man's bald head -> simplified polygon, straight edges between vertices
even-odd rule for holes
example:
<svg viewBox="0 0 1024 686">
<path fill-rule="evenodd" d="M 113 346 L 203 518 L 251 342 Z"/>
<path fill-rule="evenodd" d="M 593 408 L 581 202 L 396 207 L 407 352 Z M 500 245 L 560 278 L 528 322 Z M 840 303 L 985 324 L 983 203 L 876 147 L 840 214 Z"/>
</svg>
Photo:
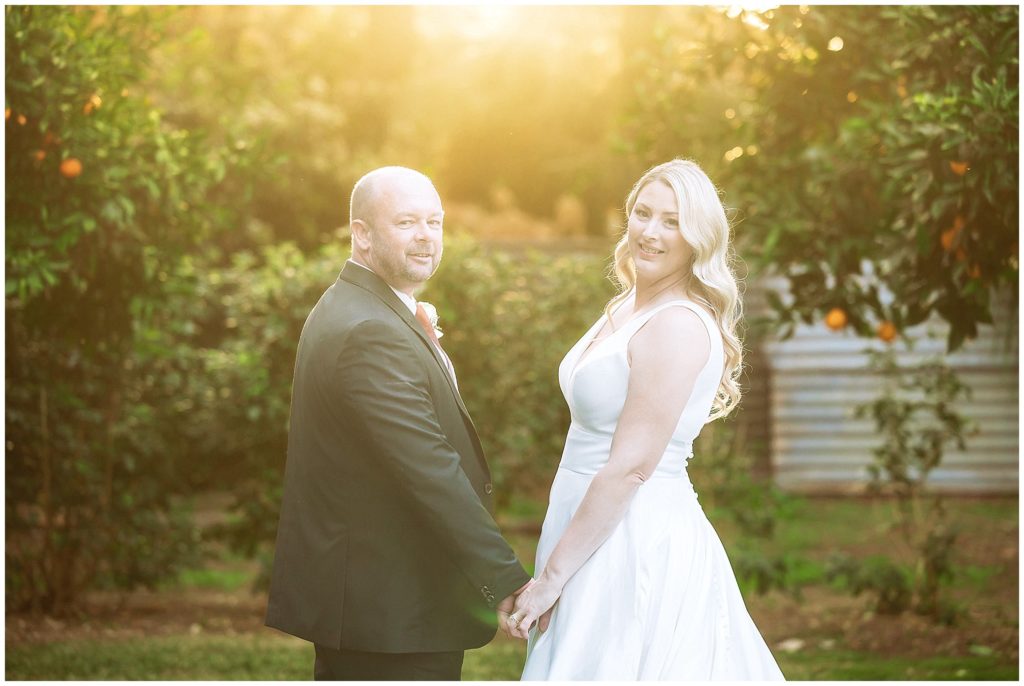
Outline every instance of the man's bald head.
<svg viewBox="0 0 1024 686">
<path fill-rule="evenodd" d="M 350 206 L 350 220 L 352 244 L 352 259 L 375 273 L 394 288 L 411 295 L 427 281 L 437 268 L 443 251 L 442 239 L 443 213 L 440 197 L 429 178 L 417 171 L 403 167 L 384 167 L 370 172 L 361 178 L 353 189 Z"/>
<path fill-rule="evenodd" d="M 433 188 L 431 180 L 425 175 L 415 170 L 399 166 L 387 166 L 370 171 L 358 180 L 354 186 L 350 200 L 350 224 L 356 220 L 361 220 L 372 226 L 375 222 L 377 213 L 382 199 L 393 189 L 402 188 L 408 185 L 419 185 L 426 184 Z"/>
</svg>

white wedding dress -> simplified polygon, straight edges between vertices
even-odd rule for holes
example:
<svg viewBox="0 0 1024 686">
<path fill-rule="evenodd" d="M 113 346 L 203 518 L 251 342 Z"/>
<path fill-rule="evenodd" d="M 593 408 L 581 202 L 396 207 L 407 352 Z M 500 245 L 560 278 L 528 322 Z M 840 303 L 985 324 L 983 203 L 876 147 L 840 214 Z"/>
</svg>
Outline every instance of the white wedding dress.
<svg viewBox="0 0 1024 686">
<path fill-rule="evenodd" d="M 536 569 L 539 575 L 585 494 L 594 475 L 608 460 L 612 437 L 625 400 L 629 375 L 627 348 L 630 339 L 652 316 L 666 307 L 683 306 L 697 312 L 710 334 L 711 355 L 698 377 L 671 440 L 654 474 L 639 488 L 622 521 L 565 586 L 545 633 L 531 629 L 523 680 L 784 680 L 782 673 L 746 609 L 723 546 L 701 508 L 685 470 L 693 442 L 707 419 L 723 370 L 723 346 L 716 324 L 708 313 L 692 303 L 680 300 L 666 303 L 640 315 L 584 352 L 606 320 L 602 317 L 565 356 L 559 368 L 559 384 L 571 411 L 571 424 L 554 482 L 537 552 Z"/>
</svg>

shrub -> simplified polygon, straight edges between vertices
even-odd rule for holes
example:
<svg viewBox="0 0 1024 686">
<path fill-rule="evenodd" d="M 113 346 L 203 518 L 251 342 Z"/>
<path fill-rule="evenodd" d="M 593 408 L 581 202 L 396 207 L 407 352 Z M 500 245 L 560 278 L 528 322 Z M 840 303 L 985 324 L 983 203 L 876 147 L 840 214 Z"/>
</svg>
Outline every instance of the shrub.
<svg viewBox="0 0 1024 686">
<path fill-rule="evenodd" d="M 175 487 L 167 443 L 160 443 L 151 423 L 156 413 L 144 400 L 153 383 L 149 372 L 167 351 L 144 346 L 147 320 L 158 307 L 168 270 L 183 252 L 218 228 L 206 200 L 237 156 L 227 147 L 209 145 L 189 132 L 165 126 L 139 93 L 149 49 L 159 37 L 159 16 L 137 8 L 5 7 L 7 108 L 6 133 L 6 441 L 7 606 L 61 612 L 85 589 L 106 583 L 124 587 L 153 583 L 186 557 L 196 539 L 186 516 L 170 506 Z"/>
<path fill-rule="evenodd" d="M 266 550 L 275 537 L 287 441 L 287 428 L 295 350 L 304 320 L 322 292 L 334 281 L 348 256 L 348 247 L 336 242 L 308 256 L 289 243 L 231 255 L 226 266 L 202 265 L 191 258 L 182 259 L 169 280 L 179 287 L 168 295 L 150 330 L 149 345 L 174 352 L 160 371 L 152 393 L 166 393 L 161 403 L 155 394 L 149 401 L 160 418 L 152 424 L 190 449 L 175 462 L 177 477 L 193 489 L 230 488 L 236 497 L 231 520 L 215 531 L 241 553 L 252 556 Z M 443 345 L 456 366 L 461 393 L 474 419 L 492 469 L 499 505 L 504 505 L 514 491 L 542 497 L 558 464 L 569 416 L 557 382 L 557 362 L 600 313 L 613 289 L 606 277 L 606 260 L 587 253 L 551 256 L 536 250 L 510 251 L 491 249 L 466 237 L 448 236 L 442 266 L 420 297 L 437 306 Z"/>
<path fill-rule="evenodd" d="M 970 391 L 941 359 L 910 366 L 900 367 L 892 351 L 872 354 L 870 366 L 886 380 L 880 395 L 874 402 L 857 407 L 857 416 L 871 416 L 883 441 L 873 452 L 873 462 L 869 467 L 873 490 L 891 492 L 895 497 L 895 523 L 915 558 L 912 582 L 915 610 L 947 622 L 950 614 L 940 595 L 942 585 L 953 578 L 953 552 L 958 530 L 949 522 L 941 495 L 927 490 L 927 478 L 941 463 L 946 447 L 966 448 L 965 435 L 974 427 L 952 408 L 970 396 Z"/>
</svg>

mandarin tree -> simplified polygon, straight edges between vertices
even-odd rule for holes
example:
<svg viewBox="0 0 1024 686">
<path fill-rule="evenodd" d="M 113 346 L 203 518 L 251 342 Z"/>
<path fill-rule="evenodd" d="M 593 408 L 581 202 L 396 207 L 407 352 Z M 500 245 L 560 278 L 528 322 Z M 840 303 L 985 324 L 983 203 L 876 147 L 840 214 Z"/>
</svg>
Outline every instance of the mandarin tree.
<svg viewBox="0 0 1024 686">
<path fill-rule="evenodd" d="M 163 350 L 145 345 L 151 313 L 160 306 L 169 264 L 215 229 L 206 201 L 234 160 L 230 151 L 206 144 L 191 132 L 167 127 L 139 90 L 149 48 L 158 40 L 161 15 L 135 8 L 5 7 L 6 35 L 6 188 L 6 441 L 7 607 L 60 611 L 71 605 L 82 590 L 101 584 L 121 586 L 150 583 L 169 571 L 191 548 L 189 527 L 171 511 L 170 496 L 175 491 L 173 451 L 150 430 L 154 411 L 145 396 L 157 381 L 153 369 L 169 363 Z"/>
<path fill-rule="evenodd" d="M 875 336 L 879 322 L 890 322 L 898 332 L 936 313 L 950 325 L 948 348 L 954 350 L 992 318 L 993 295 L 1007 293 L 1016 298 L 1018 271 L 1018 7 L 824 7 L 788 6 L 762 12 L 720 10 L 665 12 L 665 17 L 634 61 L 633 101 L 622 139 L 635 141 L 630 153 L 647 164 L 681 154 L 699 158 L 739 210 L 738 241 L 756 268 L 785 277 L 792 301 L 769 295 L 784 336 L 799 319 L 808 323 L 839 307 L 860 336 Z"/>
</svg>

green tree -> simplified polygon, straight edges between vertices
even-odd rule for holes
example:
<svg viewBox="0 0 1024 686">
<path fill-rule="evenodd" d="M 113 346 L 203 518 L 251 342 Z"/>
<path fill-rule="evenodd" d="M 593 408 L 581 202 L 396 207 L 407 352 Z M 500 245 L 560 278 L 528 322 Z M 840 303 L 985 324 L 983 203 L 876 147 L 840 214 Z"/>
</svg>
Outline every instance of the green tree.
<svg viewBox="0 0 1024 686">
<path fill-rule="evenodd" d="M 7 582 L 8 606 L 62 612 L 82 590 L 99 585 L 131 586 L 160 579 L 193 548 L 190 522 L 172 508 L 170 497 L 175 491 L 173 444 L 158 443 L 146 397 L 167 351 L 146 344 L 150 318 L 160 307 L 169 272 L 182 252 L 201 243 L 226 217 L 210 205 L 228 168 L 241 162 L 233 146 L 210 146 L 189 131 L 167 127 L 139 90 L 149 52 L 159 37 L 164 13 L 124 8 L 6 7 L 6 25 L 6 452 Z"/>
<path fill-rule="evenodd" d="M 520 8 L 343 6 L 339 7 L 230 7 L 192 7 L 177 13 L 169 30 L 180 39 L 157 50 L 153 92 L 173 123 L 212 130 L 229 130 L 243 121 L 264 137 L 275 170 L 257 178 L 252 221 L 236 233 L 222 235 L 218 241 L 230 251 L 287 240 L 308 251 L 331 241 L 334 229 L 346 222 L 346 191 L 364 172 L 387 163 L 419 168 L 433 177 L 447 204 L 485 204 L 495 188 L 509 189 L 519 208 L 535 216 L 548 216 L 562 196 L 571 194 L 585 203 L 589 231 L 604 234 L 605 209 L 621 205 L 631 178 L 622 178 L 606 140 L 617 108 L 610 86 L 618 55 L 612 35 L 619 8 Z M 479 27 L 489 11 L 505 12 L 506 26 Z M 580 72 L 588 75 L 584 89 L 577 87 Z"/>
<path fill-rule="evenodd" d="M 737 233 L 745 252 L 758 268 L 786 277 L 793 302 L 771 297 L 782 332 L 839 307 L 859 334 L 871 337 L 882 322 L 890 322 L 897 331 L 924 321 L 933 311 L 950 323 L 949 350 L 976 334 L 977 324 L 992 322 L 992 294 L 1010 292 L 1015 301 L 1018 270 L 1018 9 L 1014 7 L 784 7 L 759 13 L 738 11 L 724 18 L 719 10 L 688 11 L 685 33 L 680 13 L 654 30 L 633 84 L 633 102 L 624 125 L 624 140 L 637 140 L 630 153 L 646 163 L 680 155 L 700 158 L 741 212 Z M 679 35 L 701 36 L 684 42 Z"/>
<path fill-rule="evenodd" d="M 235 232 L 219 235 L 218 242 L 226 252 L 248 250 L 288 240 L 307 250 L 331 242 L 334 230 L 345 223 L 347 201 L 342 192 L 368 170 L 387 163 L 417 166 L 427 157 L 424 144 L 404 147 L 394 139 L 394 116 L 404 108 L 403 91 L 410 88 L 408 74 L 417 55 L 418 34 L 413 30 L 414 7 L 215 7 L 186 7 L 168 20 L 167 32 L 176 38 L 154 51 L 154 61 L 161 66 L 149 79 L 155 98 L 166 111 L 168 120 L 180 126 L 218 132 L 239 131 L 253 154 L 262 160 L 260 168 L 250 170 L 250 182 L 256 190 L 251 199 L 250 218 Z"/>
</svg>

